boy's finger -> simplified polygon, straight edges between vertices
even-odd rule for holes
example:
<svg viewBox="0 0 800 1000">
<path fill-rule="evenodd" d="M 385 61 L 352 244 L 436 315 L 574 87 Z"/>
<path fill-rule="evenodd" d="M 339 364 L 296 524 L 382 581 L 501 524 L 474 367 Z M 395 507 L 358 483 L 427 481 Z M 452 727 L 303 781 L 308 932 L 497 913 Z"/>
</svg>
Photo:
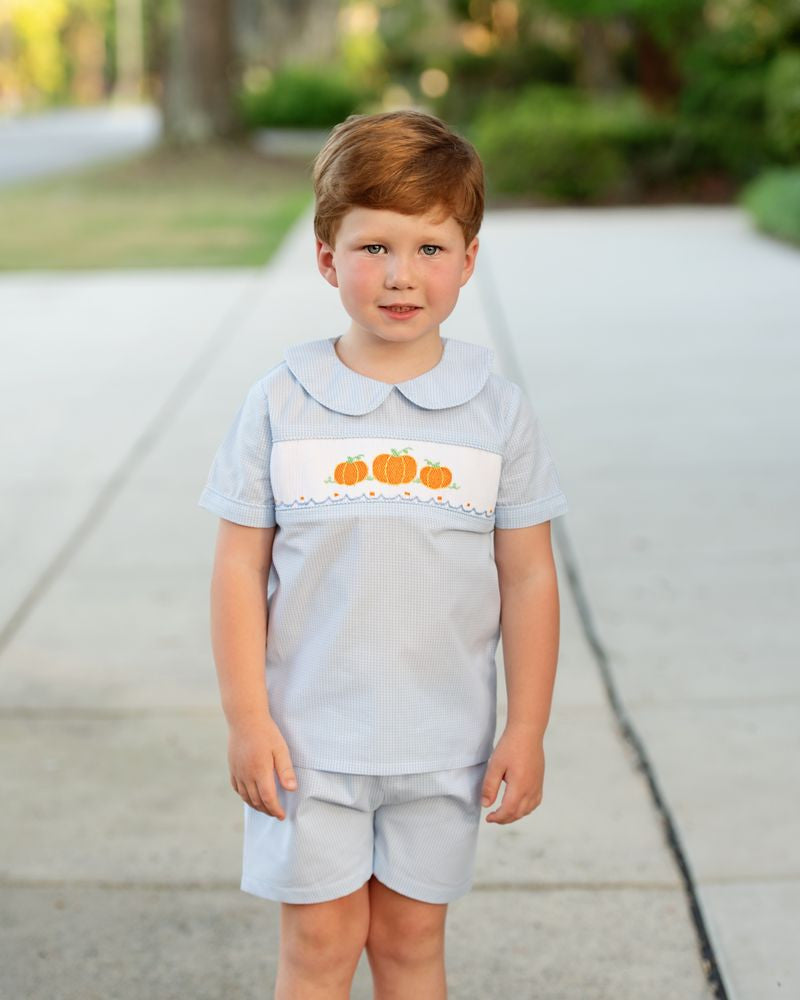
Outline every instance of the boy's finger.
<svg viewBox="0 0 800 1000">
<path fill-rule="evenodd" d="M 297 781 L 296 776 L 290 764 L 289 766 L 277 771 L 280 780 L 284 788 L 291 790 L 297 789 Z"/>
<path fill-rule="evenodd" d="M 264 803 L 257 784 L 254 780 L 248 783 L 242 783 L 246 791 L 246 800 L 251 807 L 259 811 L 264 808 Z"/>
<path fill-rule="evenodd" d="M 257 801 L 254 801 L 246 784 L 243 780 L 237 778 L 235 785 L 237 793 L 244 802 L 253 808 L 259 808 Z"/>
<path fill-rule="evenodd" d="M 254 779 L 248 783 L 242 783 L 246 789 L 246 800 L 250 806 L 258 811 L 268 812 L 270 811 L 267 807 L 267 800 L 263 794 L 263 790 Z"/>
<path fill-rule="evenodd" d="M 500 773 L 491 773 L 488 770 L 483 780 L 481 801 L 484 806 L 490 805 L 496 800 L 502 776 Z"/>
<path fill-rule="evenodd" d="M 506 819 L 508 815 L 507 811 L 501 806 L 500 808 L 486 815 L 486 821 L 489 822 L 503 823 Z"/>
<path fill-rule="evenodd" d="M 507 783 L 502 800 L 498 809 L 491 813 L 487 814 L 487 821 L 499 822 L 502 823 L 510 820 L 516 813 L 517 809 L 517 798 L 513 793 L 509 794 L 509 788 Z"/>
<path fill-rule="evenodd" d="M 264 806 L 266 812 L 280 819 L 284 818 L 284 814 L 275 786 L 272 773 L 259 780 L 258 785 L 259 794 Z"/>
<path fill-rule="evenodd" d="M 257 809 L 261 809 L 261 804 L 255 790 L 254 786 L 249 786 L 243 781 L 239 781 L 240 790 L 240 794 L 244 802 L 252 808 Z"/>
<path fill-rule="evenodd" d="M 284 788 L 292 790 L 296 789 L 297 785 L 297 780 L 288 751 L 284 747 L 274 751 L 274 765 L 280 781 Z"/>
</svg>

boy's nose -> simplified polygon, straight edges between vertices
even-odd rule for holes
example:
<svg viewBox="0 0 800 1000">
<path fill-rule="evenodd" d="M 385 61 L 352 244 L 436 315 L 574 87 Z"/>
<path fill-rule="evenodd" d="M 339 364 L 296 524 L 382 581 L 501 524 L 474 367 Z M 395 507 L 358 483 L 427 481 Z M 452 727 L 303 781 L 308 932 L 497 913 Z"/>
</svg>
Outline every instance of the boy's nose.
<svg viewBox="0 0 800 1000">
<path fill-rule="evenodd" d="M 412 264 L 405 259 L 395 257 L 390 263 L 387 269 L 386 280 L 387 287 L 397 288 L 398 287 L 413 287 L 414 283 L 414 270 Z"/>
</svg>

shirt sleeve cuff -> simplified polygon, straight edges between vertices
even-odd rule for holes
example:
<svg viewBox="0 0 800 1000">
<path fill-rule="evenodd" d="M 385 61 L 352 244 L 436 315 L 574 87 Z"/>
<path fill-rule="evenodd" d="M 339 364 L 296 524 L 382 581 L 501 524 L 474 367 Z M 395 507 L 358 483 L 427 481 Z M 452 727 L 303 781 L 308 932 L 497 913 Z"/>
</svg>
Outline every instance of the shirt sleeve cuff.
<svg viewBox="0 0 800 1000">
<path fill-rule="evenodd" d="M 568 503 L 564 492 L 559 492 L 548 497 L 536 500 L 524 504 L 505 506 L 499 506 L 495 508 L 495 527 L 500 529 L 526 527 L 547 521 L 568 512 Z"/>
<path fill-rule="evenodd" d="M 276 525 L 274 504 L 263 506 L 250 504 L 223 496 L 207 486 L 202 492 L 197 505 L 223 518 L 246 526 L 259 527 L 272 527 Z"/>
</svg>

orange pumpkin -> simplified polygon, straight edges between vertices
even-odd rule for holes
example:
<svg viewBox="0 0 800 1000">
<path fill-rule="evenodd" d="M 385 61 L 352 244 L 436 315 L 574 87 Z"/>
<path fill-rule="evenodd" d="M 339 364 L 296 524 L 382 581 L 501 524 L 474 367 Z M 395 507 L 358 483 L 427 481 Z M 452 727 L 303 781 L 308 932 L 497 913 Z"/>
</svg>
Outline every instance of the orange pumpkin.
<svg viewBox="0 0 800 1000">
<path fill-rule="evenodd" d="M 344 485 L 352 485 L 363 480 L 367 477 L 368 468 L 366 463 L 361 460 L 364 455 L 360 454 L 356 456 L 348 457 L 346 461 L 336 465 L 334 473 L 334 480 L 338 483 Z"/>
<path fill-rule="evenodd" d="M 407 483 L 413 480 L 417 470 L 417 464 L 414 458 L 406 454 L 411 448 L 406 448 L 401 450 L 391 449 L 391 454 L 386 453 L 380 454 L 373 460 L 372 470 L 375 478 L 379 481 L 391 484 Z"/>
<path fill-rule="evenodd" d="M 420 481 L 425 485 L 432 489 L 440 489 L 449 485 L 452 481 L 452 471 L 447 467 L 442 466 L 441 463 L 435 463 L 426 459 L 427 464 L 420 470 Z"/>
</svg>

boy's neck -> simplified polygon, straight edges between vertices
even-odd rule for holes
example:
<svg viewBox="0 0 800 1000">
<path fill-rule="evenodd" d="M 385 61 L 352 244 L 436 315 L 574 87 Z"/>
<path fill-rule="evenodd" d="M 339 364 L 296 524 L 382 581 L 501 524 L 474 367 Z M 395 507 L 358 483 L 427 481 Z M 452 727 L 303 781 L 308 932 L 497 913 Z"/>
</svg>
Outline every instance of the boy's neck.
<svg viewBox="0 0 800 1000">
<path fill-rule="evenodd" d="M 407 381 L 425 373 L 437 365 L 444 354 L 444 344 L 438 332 L 410 342 L 391 342 L 360 336 L 352 330 L 334 340 L 334 349 L 341 362 L 359 374 L 380 381 L 395 383 Z"/>
</svg>

